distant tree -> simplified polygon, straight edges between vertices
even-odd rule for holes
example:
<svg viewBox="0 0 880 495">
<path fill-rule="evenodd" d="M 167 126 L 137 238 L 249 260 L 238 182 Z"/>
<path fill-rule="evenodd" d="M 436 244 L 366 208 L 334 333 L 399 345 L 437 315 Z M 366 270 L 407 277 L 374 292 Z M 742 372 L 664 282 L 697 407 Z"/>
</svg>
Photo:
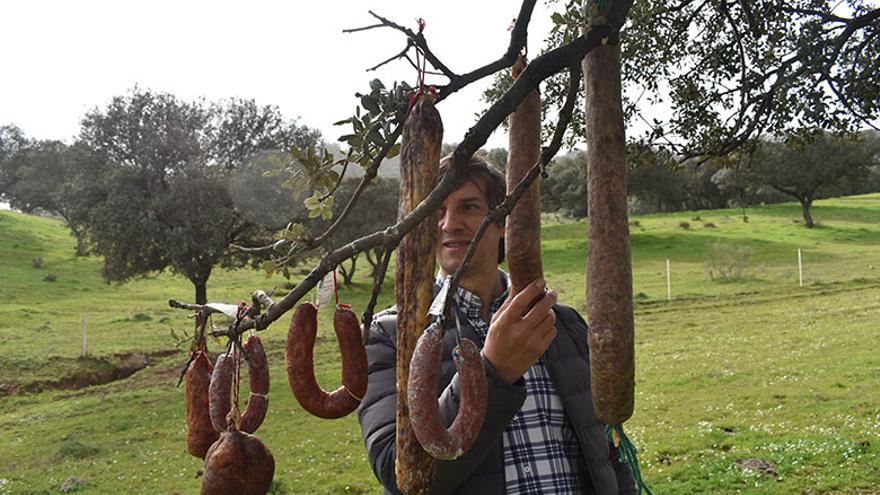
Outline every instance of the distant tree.
<svg viewBox="0 0 880 495">
<path fill-rule="evenodd" d="M 541 195 L 542 211 L 555 212 L 574 218 L 583 218 L 587 216 L 586 164 L 586 154 L 582 150 L 577 150 L 566 155 L 560 156 L 554 159 L 548 168 L 549 176 L 541 181 Z"/>
<path fill-rule="evenodd" d="M 857 138 L 836 136 L 822 131 L 802 131 L 789 137 L 785 142 L 771 142 L 763 143 L 752 165 L 752 171 L 758 180 L 780 192 L 796 198 L 802 206 L 803 218 L 806 227 L 813 228 L 814 222 L 811 213 L 811 207 L 814 200 L 828 195 L 832 188 L 843 178 L 860 178 L 866 176 L 873 159 L 871 149 Z"/>
<path fill-rule="evenodd" d="M 77 240 L 76 254 L 80 256 L 87 254 L 85 219 L 96 198 L 95 189 L 91 184 L 94 168 L 87 152 L 81 145 L 68 146 L 61 141 L 33 141 L 19 148 L 7 157 L 0 165 L 4 179 L 6 193 L 4 195 L 12 207 L 28 213 L 45 212 L 62 218 Z"/>
<path fill-rule="evenodd" d="M 234 201 L 229 186 L 236 176 L 264 151 L 289 149 L 294 144 L 302 149 L 315 148 L 319 138 L 318 133 L 285 120 L 276 107 L 261 107 L 248 100 L 230 100 L 209 105 L 202 101 L 181 101 L 172 95 L 136 89 L 126 95 L 113 98 L 107 107 L 89 112 L 82 121 L 81 141 L 101 166 L 102 174 L 96 180 L 103 193 L 103 200 L 91 209 L 87 223 L 90 239 L 96 252 L 104 256 L 103 276 L 109 281 L 123 281 L 154 271 L 169 269 L 186 277 L 194 284 L 196 303 L 207 303 L 207 282 L 215 265 L 232 268 L 244 266 L 251 257 L 229 247 L 233 243 L 247 245 L 268 242 L 271 236 L 256 211 L 245 217 Z"/>
<path fill-rule="evenodd" d="M 0 126 L 0 199 L 9 201 L 8 195 L 11 187 L 15 180 L 14 170 L 8 160 L 13 155 L 20 149 L 28 145 L 30 141 L 21 129 L 13 125 Z"/>
</svg>

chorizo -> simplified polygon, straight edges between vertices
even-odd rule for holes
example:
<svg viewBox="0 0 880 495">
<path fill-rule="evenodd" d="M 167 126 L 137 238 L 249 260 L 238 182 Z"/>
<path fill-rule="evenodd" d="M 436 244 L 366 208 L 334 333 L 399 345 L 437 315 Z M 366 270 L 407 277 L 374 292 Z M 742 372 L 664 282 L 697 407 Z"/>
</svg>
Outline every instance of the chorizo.
<svg viewBox="0 0 880 495">
<path fill-rule="evenodd" d="M 441 361 L 443 331 L 437 324 L 433 324 L 423 333 L 416 346 L 411 363 L 407 390 L 411 424 L 415 434 L 425 451 L 435 458 L 443 460 L 454 460 L 469 450 L 480 432 L 486 411 L 486 377 L 478 346 L 468 339 L 463 339 L 453 351 L 452 356 L 457 371 L 461 396 L 457 415 L 447 430 L 441 422 L 437 399 L 438 377 Z"/>
<path fill-rule="evenodd" d="M 239 430 L 249 433 L 254 433 L 264 420 L 268 408 L 269 396 L 269 373 L 266 353 L 259 336 L 250 336 L 245 346 L 248 358 L 248 372 L 250 391 L 246 408 L 241 417 Z"/>
<path fill-rule="evenodd" d="M 598 419 L 605 424 L 620 424 L 632 416 L 634 405 L 634 325 L 632 303 L 632 277 L 627 212 L 625 137 L 621 95 L 620 68 L 620 45 L 599 45 L 588 53 L 583 62 L 586 90 L 585 121 L 586 127 L 589 225 L 589 241 L 587 271 L 587 304 L 592 396 Z"/>
<path fill-rule="evenodd" d="M 201 495 L 264 495 L 268 492 L 274 475 L 275 465 L 274 458 L 270 450 L 255 436 L 235 430 L 222 432 L 220 437 L 207 452 L 201 486 Z"/>
<path fill-rule="evenodd" d="M 512 292 L 517 293 L 533 281 L 542 277 L 541 249 L 540 184 L 538 177 L 519 199 L 507 218 L 506 223 L 505 256 L 508 263 Z M 509 150 L 506 174 L 507 193 L 510 194 L 538 161 L 540 157 L 541 102 L 537 89 L 529 93 L 509 117 Z M 513 79 L 517 78 L 526 65 L 525 59 L 521 54 L 512 68 Z"/>
<path fill-rule="evenodd" d="M 203 459 L 210 446 L 219 438 L 219 433 L 213 428 L 209 410 L 209 389 L 212 373 L 212 366 L 205 351 L 197 350 L 193 359 L 186 371 L 185 394 L 187 418 L 187 451 L 192 455 Z"/>
<path fill-rule="evenodd" d="M 211 378 L 209 389 L 209 410 L 211 422 L 214 429 L 218 432 L 225 432 L 229 427 L 229 422 L 227 418 L 231 408 L 231 385 L 233 377 L 235 373 L 235 359 L 233 355 L 223 353 L 217 358 Z"/>
<path fill-rule="evenodd" d="M 397 306 L 396 367 L 397 401 L 396 428 L 396 482 L 401 491 L 410 495 L 428 493 L 434 476 L 434 459 L 422 448 L 412 429 L 407 398 L 407 383 L 412 356 L 417 341 L 429 323 L 428 312 L 433 296 L 433 290 L 436 244 L 436 223 L 425 221 L 402 238 L 397 250 L 397 260 L 395 293 Z M 400 192 L 398 218 L 410 214 L 429 194 L 437 184 L 443 129 L 442 121 L 431 93 L 416 96 L 406 119 L 402 133 L 400 164 Z"/>
<path fill-rule="evenodd" d="M 315 416 L 327 419 L 335 419 L 345 416 L 357 408 L 366 391 L 367 385 L 367 363 L 366 354 L 357 317 L 348 305 L 338 305 L 334 314 L 334 327 L 342 358 L 342 385 L 331 393 L 322 389 L 315 378 L 313 353 L 317 332 L 317 308 L 309 302 L 299 306 L 293 316 L 287 338 L 285 352 L 286 368 L 290 387 L 297 400 L 304 409 Z"/>
</svg>

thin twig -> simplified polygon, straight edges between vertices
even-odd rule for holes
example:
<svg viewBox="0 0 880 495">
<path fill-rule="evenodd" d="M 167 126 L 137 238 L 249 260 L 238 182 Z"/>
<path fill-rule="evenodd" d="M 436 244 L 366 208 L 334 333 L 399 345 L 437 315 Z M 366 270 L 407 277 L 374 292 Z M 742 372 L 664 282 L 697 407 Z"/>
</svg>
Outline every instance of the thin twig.
<svg viewBox="0 0 880 495">
<path fill-rule="evenodd" d="M 381 264 L 377 269 L 376 276 L 374 282 L 371 298 L 362 316 L 363 334 L 363 341 L 366 346 L 374 314 L 375 306 L 383 284 L 385 276 L 392 252 L 392 249 L 387 249 L 384 254 Z"/>
<path fill-rule="evenodd" d="M 386 26 L 404 33 L 413 43 L 421 49 L 427 59 L 435 69 L 439 70 L 442 74 L 450 79 L 458 77 L 454 72 L 449 69 L 446 65 L 435 56 L 428 46 L 427 42 L 421 32 L 416 33 L 409 29 L 379 15 L 372 11 L 367 12 Z"/>
</svg>

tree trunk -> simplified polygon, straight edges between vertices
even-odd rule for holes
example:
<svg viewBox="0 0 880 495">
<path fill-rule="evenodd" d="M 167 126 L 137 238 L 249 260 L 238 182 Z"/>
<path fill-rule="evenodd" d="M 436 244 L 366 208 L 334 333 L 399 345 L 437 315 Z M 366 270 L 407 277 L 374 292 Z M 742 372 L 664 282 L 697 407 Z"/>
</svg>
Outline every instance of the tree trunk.
<svg viewBox="0 0 880 495">
<path fill-rule="evenodd" d="M 350 258 L 351 264 L 350 268 L 346 269 L 343 264 L 340 264 L 339 267 L 340 272 L 343 278 L 343 282 L 345 286 L 350 286 L 352 282 L 353 276 L 356 270 L 356 263 L 359 255 L 356 255 Z"/>
<path fill-rule="evenodd" d="M 587 308 L 589 327 L 591 382 L 594 406 L 599 420 L 607 424 L 621 424 L 632 415 L 634 403 L 634 346 L 632 298 L 632 278 L 627 211 L 625 133 L 621 100 L 620 63 L 620 45 L 599 45 L 586 55 L 583 63 L 586 95 L 585 116 L 588 172 L 588 201 L 590 210 L 587 272 Z"/>
<path fill-rule="evenodd" d="M 86 243 L 86 233 L 84 228 L 78 228 L 70 227 L 76 239 L 77 243 L 76 252 L 76 256 L 88 256 L 88 247 Z"/>
<path fill-rule="evenodd" d="M 206 281 L 193 281 L 195 288 L 195 303 L 201 305 L 207 304 Z"/>
<path fill-rule="evenodd" d="M 371 267 L 370 277 L 375 279 L 384 256 L 384 249 L 380 247 L 365 251 L 366 258 Z"/>
<path fill-rule="evenodd" d="M 809 197 L 804 197 L 799 199 L 802 207 L 804 223 L 807 228 L 812 228 L 814 225 L 810 210 L 813 199 Z"/>
</svg>

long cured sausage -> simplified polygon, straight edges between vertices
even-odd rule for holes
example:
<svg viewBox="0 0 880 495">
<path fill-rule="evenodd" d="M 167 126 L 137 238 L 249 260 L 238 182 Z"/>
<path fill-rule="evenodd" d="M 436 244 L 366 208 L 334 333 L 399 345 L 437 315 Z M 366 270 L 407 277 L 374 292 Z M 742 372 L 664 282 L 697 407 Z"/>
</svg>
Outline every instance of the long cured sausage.
<svg viewBox="0 0 880 495">
<path fill-rule="evenodd" d="M 239 430 L 249 433 L 254 433 L 264 420 L 268 408 L 269 396 L 269 373 L 266 353 L 259 336 L 250 336 L 245 346 L 248 358 L 248 371 L 250 390 L 246 408 L 241 417 Z"/>
<path fill-rule="evenodd" d="M 587 302 L 592 396 L 598 419 L 607 424 L 621 424 L 632 416 L 634 405 L 634 326 L 632 306 L 632 279 L 627 210 L 625 141 L 623 115 L 621 105 L 620 44 L 599 46 L 588 53 L 583 62 L 586 96 L 585 114 L 588 170 L 589 248 L 587 271 Z"/>
<path fill-rule="evenodd" d="M 187 369 L 185 379 L 185 395 L 187 414 L 187 451 L 192 455 L 200 458 L 204 458 L 209 448 L 219 437 L 219 433 L 213 428 L 209 410 L 209 389 L 213 367 L 204 350 L 196 350 L 194 358 Z"/>
<path fill-rule="evenodd" d="M 433 457 L 442 460 L 454 460 L 469 450 L 480 432 L 486 411 L 486 377 L 478 346 L 468 339 L 461 339 L 461 343 L 453 351 L 452 356 L 458 374 L 460 397 L 458 413 L 450 427 L 446 430 L 441 421 L 437 399 L 438 393 L 438 377 L 441 361 L 443 331 L 438 325 L 432 324 L 419 339 L 411 362 L 408 385 L 408 398 L 410 417 L 415 434 L 423 448 Z"/>
<path fill-rule="evenodd" d="M 513 293 L 517 293 L 533 281 L 543 276 L 540 249 L 540 186 L 538 177 L 521 197 L 507 218 L 505 241 L 506 256 Z M 507 190 L 509 195 L 540 158 L 540 149 L 541 103 L 538 91 L 534 90 L 527 95 L 509 118 L 509 150 L 506 174 Z M 521 54 L 512 68 L 512 75 L 515 80 L 526 66 L 525 58 Z"/>
<path fill-rule="evenodd" d="M 404 237 L 398 247 L 395 291 L 397 307 L 397 349 L 396 364 L 397 404 L 396 427 L 396 480 L 398 488 L 409 495 L 420 495 L 429 492 L 434 475 L 434 460 L 420 445 L 411 425 L 407 391 L 410 364 L 417 340 L 428 326 L 428 312 L 433 296 L 433 287 L 436 245 L 436 223 L 427 219 Z M 402 133 L 400 168 L 400 197 L 398 219 L 408 214 L 436 187 L 439 166 L 443 125 L 431 94 L 417 95 L 407 116 Z"/>
<path fill-rule="evenodd" d="M 367 390 L 367 360 L 359 323 L 357 317 L 348 305 L 338 305 L 334 314 L 334 327 L 342 358 L 342 385 L 333 392 L 328 392 L 322 389 L 315 378 L 313 353 L 317 332 L 317 308 L 309 302 L 299 306 L 295 312 L 287 335 L 285 358 L 289 384 L 297 400 L 304 409 L 315 416 L 327 419 L 335 419 L 345 416 L 357 408 Z"/>
</svg>

